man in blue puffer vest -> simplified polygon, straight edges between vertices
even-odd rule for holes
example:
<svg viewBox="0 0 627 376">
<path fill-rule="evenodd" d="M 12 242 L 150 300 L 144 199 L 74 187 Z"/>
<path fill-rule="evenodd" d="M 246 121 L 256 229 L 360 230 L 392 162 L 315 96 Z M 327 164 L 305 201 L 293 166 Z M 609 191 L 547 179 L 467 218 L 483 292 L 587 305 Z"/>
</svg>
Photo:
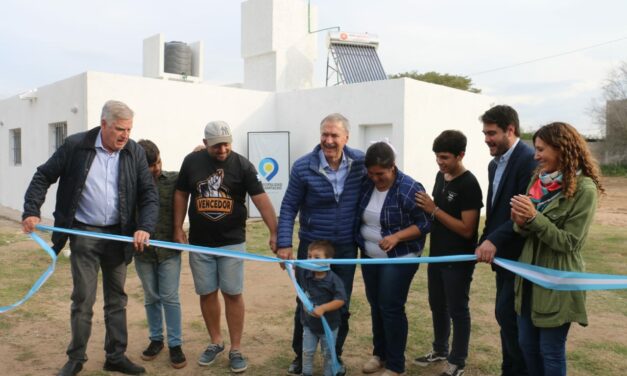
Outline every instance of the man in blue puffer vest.
<svg viewBox="0 0 627 376">
<path fill-rule="evenodd" d="M 288 187 L 281 206 L 278 230 L 277 255 L 284 259 L 293 259 L 292 238 L 295 218 L 298 212 L 300 225 L 297 259 L 306 259 L 308 245 L 315 240 L 329 240 L 335 248 L 335 258 L 356 258 L 357 248 L 355 241 L 355 217 L 357 213 L 360 187 L 366 174 L 363 152 L 346 146 L 349 136 L 349 121 L 341 114 L 335 113 L 327 116 L 320 122 L 320 145 L 316 146 L 312 152 L 298 159 L 292 167 Z M 339 360 L 348 332 L 349 308 L 355 270 L 355 265 L 333 265 L 332 270 L 341 278 L 346 289 L 347 303 L 342 309 L 340 325 L 336 345 L 336 350 Z M 288 370 L 288 374 L 300 375 L 302 371 L 302 336 L 303 330 L 300 320 L 301 305 L 297 305 L 294 320 L 294 327 L 292 347 L 296 356 Z M 342 374 L 346 372 L 342 363 Z"/>
</svg>

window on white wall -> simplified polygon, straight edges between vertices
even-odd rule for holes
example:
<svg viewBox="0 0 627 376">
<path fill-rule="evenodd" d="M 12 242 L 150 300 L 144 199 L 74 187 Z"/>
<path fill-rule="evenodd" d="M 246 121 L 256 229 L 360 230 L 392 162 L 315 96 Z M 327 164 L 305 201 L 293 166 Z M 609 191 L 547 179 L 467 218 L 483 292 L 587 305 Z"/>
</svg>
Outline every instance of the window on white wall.
<svg viewBox="0 0 627 376">
<path fill-rule="evenodd" d="M 62 145 L 65 140 L 67 136 L 67 122 L 57 122 L 49 124 L 50 154 L 52 154 Z"/>
<path fill-rule="evenodd" d="M 13 165 L 21 165 L 21 130 L 22 129 L 19 128 L 10 130 L 10 159 Z"/>
</svg>

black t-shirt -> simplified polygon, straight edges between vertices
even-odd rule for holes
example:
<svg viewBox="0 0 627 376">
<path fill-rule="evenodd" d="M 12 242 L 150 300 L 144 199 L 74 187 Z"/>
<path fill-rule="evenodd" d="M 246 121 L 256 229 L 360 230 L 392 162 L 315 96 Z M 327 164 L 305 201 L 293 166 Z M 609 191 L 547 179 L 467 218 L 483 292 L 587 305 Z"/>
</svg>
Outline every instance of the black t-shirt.
<svg viewBox="0 0 627 376">
<path fill-rule="evenodd" d="M 202 245 L 215 247 L 236 244 L 245 242 L 245 232 L 247 213 L 245 202 L 246 193 L 252 196 L 265 192 L 252 163 L 242 156 L 234 152 L 229 155 L 225 161 L 219 161 L 210 157 L 205 149 L 188 155 L 184 160 L 179 173 L 176 189 L 190 193 L 191 199 L 188 212 L 190 224 L 189 240 L 190 244 Z"/>
<path fill-rule="evenodd" d="M 483 206 L 481 189 L 476 177 L 469 171 L 467 171 L 449 182 L 445 181 L 443 173 L 438 172 L 434 188 L 432 194 L 435 205 L 448 214 L 461 220 L 461 212 L 475 209 L 480 210 Z M 455 233 L 447 228 L 436 219 L 433 223 L 430 236 L 430 256 L 439 256 L 461 254 L 473 254 L 476 247 L 478 232 L 476 228 L 474 235 L 471 239 L 467 239 Z"/>
</svg>

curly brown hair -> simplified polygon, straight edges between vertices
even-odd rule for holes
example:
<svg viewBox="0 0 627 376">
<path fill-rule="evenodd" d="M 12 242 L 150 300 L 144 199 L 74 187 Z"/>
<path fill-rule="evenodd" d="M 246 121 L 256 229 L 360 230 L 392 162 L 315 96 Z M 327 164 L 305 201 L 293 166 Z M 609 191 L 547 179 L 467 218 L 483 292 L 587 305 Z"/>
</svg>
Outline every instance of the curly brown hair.
<svg viewBox="0 0 627 376">
<path fill-rule="evenodd" d="M 560 168 L 563 175 L 563 192 L 566 198 L 571 198 L 575 195 L 577 180 L 576 176 L 579 169 L 584 176 L 590 177 L 594 182 L 599 193 L 603 193 L 604 190 L 600 181 L 601 174 L 597 163 L 591 153 L 585 140 L 574 127 L 569 124 L 561 122 L 554 122 L 540 128 L 533 136 L 534 146 L 537 137 L 544 142 L 557 150 L 559 154 Z M 534 178 L 538 178 L 539 168 L 535 173 Z"/>
</svg>

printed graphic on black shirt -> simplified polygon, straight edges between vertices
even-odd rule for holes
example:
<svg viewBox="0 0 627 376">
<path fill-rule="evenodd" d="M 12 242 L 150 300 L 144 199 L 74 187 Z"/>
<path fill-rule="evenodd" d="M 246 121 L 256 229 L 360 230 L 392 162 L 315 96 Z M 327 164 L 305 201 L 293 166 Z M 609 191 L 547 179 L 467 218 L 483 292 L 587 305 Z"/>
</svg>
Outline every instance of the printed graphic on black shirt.
<svg viewBox="0 0 627 376">
<path fill-rule="evenodd" d="M 196 199 L 196 211 L 201 215 L 213 221 L 217 221 L 221 219 L 225 216 L 232 213 L 233 209 L 233 199 L 229 193 L 228 187 L 223 186 L 224 174 L 224 169 L 218 169 L 215 173 L 211 175 L 205 180 L 198 182 L 197 189 L 199 194 Z"/>
<path fill-rule="evenodd" d="M 449 202 L 453 202 L 458 195 L 458 193 L 454 192 L 449 190 L 447 196 L 448 203 Z"/>
</svg>

